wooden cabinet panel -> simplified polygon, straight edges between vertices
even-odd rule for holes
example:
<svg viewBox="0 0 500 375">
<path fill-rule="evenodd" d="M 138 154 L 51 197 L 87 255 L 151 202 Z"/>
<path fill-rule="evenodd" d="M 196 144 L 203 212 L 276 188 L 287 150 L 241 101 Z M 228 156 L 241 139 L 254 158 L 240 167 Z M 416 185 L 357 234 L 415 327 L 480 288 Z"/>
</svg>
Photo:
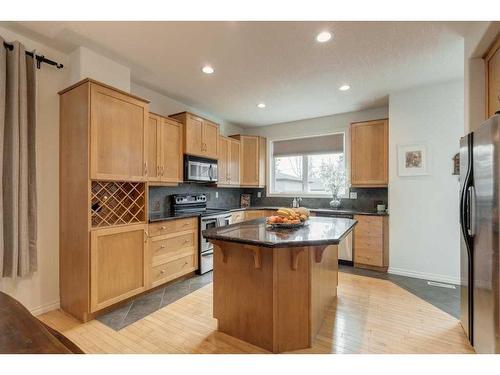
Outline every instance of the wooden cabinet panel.
<svg viewBox="0 0 500 375">
<path fill-rule="evenodd" d="M 90 117 L 91 127 L 90 131 L 91 137 L 91 164 L 90 175 L 92 179 L 140 181 L 147 180 L 147 151 L 148 105 L 144 102 L 107 87 L 91 83 L 91 102 Z"/>
<path fill-rule="evenodd" d="M 208 120 L 188 112 L 183 112 L 181 113 L 171 115 L 170 117 L 179 121 L 184 125 L 183 139 L 184 145 L 184 153 L 191 155 L 214 159 L 218 159 L 219 131 L 219 125 Z"/>
<path fill-rule="evenodd" d="M 161 152 L 160 156 L 161 164 L 161 181 L 166 182 L 178 183 L 183 181 L 183 164 L 182 141 L 182 124 L 176 121 L 170 119 L 162 118 L 161 127 Z"/>
<path fill-rule="evenodd" d="M 379 270 L 386 271 L 388 266 L 388 221 L 386 216 L 378 216 L 356 215 L 354 217 L 358 222 L 354 229 L 354 262 L 356 267 L 371 267 Z"/>
<path fill-rule="evenodd" d="M 195 254 L 191 254 L 173 261 L 167 262 L 153 266 L 151 273 L 151 286 L 155 287 L 169 281 L 177 278 L 191 272 L 195 271 L 197 268 L 195 265 L 196 261 L 195 258 Z"/>
<path fill-rule="evenodd" d="M 231 139 L 230 138 L 229 151 L 229 166 L 228 170 L 229 172 L 230 184 L 238 186 L 240 183 L 241 178 L 240 174 L 241 168 L 240 169 L 241 147 L 241 142 Z"/>
<path fill-rule="evenodd" d="M 193 229 L 197 229 L 197 218 L 187 218 L 185 219 L 180 219 L 164 221 L 156 223 L 150 223 L 148 226 L 148 233 L 150 237 L 155 236 L 163 235 L 180 231 L 190 230 Z"/>
<path fill-rule="evenodd" d="M 164 262 L 174 260 L 182 256 L 196 252 L 195 246 L 197 243 L 197 231 L 188 231 L 165 236 L 159 236 L 151 237 L 148 244 L 151 262 L 153 265 Z"/>
<path fill-rule="evenodd" d="M 240 186 L 257 187 L 264 187 L 266 183 L 266 163 L 267 157 L 266 153 L 267 145 L 266 147 L 267 142 L 265 138 L 257 136 L 234 135 L 233 138 L 237 139 L 241 142 L 240 155 Z"/>
<path fill-rule="evenodd" d="M 91 269 L 91 313 L 137 294 L 145 290 L 145 274 L 146 224 L 139 224 L 113 228 L 99 229 L 91 232 L 91 251 L 90 255 Z"/>
<path fill-rule="evenodd" d="M 350 132 L 351 140 L 351 185 L 359 187 L 368 187 L 387 186 L 388 182 L 388 119 L 378 120 L 351 124 Z"/>
<path fill-rule="evenodd" d="M 229 176 L 229 166 L 230 148 L 230 144 L 229 140 L 225 137 L 219 136 L 219 146 L 218 169 L 218 178 L 217 185 L 227 185 L 230 183 Z"/>
<path fill-rule="evenodd" d="M 203 156 L 209 158 L 214 159 L 218 158 L 219 131 L 219 126 L 216 124 L 207 120 L 203 120 L 203 136 L 202 140 L 203 144 L 202 145 L 203 149 L 202 150 Z"/>
<path fill-rule="evenodd" d="M 494 115 L 496 111 L 500 111 L 500 38 L 499 36 L 490 49 L 485 58 L 486 86 L 486 113 L 488 118 Z"/>
<path fill-rule="evenodd" d="M 191 155 L 202 156 L 203 154 L 202 140 L 203 138 L 203 119 L 187 114 L 185 122 L 185 148 L 184 152 Z"/>
<path fill-rule="evenodd" d="M 231 215 L 231 223 L 233 224 L 243 222 L 245 219 L 245 211 L 236 211 L 238 212 L 233 212 Z"/>
<path fill-rule="evenodd" d="M 159 154 L 160 156 L 160 141 L 161 143 L 160 128 L 161 119 L 158 115 L 150 114 L 148 118 L 148 145 L 147 143 L 148 157 L 147 161 L 148 163 L 148 181 L 159 181 L 161 176 Z"/>
</svg>

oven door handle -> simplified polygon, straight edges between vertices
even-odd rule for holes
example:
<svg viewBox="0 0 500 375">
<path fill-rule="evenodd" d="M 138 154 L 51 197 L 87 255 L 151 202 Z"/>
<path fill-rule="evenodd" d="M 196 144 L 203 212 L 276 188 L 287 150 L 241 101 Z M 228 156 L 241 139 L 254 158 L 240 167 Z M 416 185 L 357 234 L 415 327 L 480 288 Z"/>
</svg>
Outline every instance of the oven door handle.
<svg viewBox="0 0 500 375">
<path fill-rule="evenodd" d="M 213 255 L 214 251 L 212 250 L 214 249 L 207 251 L 201 253 L 201 256 L 204 257 L 208 256 Z"/>
</svg>

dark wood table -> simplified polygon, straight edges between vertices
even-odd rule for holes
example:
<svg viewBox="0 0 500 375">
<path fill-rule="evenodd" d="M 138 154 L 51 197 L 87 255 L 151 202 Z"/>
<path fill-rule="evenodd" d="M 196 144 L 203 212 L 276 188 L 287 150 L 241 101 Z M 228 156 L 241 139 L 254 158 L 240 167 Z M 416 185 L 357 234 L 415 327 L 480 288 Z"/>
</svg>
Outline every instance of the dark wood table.
<svg viewBox="0 0 500 375">
<path fill-rule="evenodd" d="M 0 292 L 0 353 L 7 354 L 80 354 L 84 352 L 63 335 L 44 324 L 35 317 L 20 303 L 5 293 Z"/>
</svg>

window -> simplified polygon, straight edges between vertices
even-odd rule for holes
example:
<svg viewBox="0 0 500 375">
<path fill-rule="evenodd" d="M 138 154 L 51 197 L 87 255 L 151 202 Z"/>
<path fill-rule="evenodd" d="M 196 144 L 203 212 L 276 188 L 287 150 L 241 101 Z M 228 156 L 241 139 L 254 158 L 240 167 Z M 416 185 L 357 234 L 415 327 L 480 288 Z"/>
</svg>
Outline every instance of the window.
<svg viewBox="0 0 500 375">
<path fill-rule="evenodd" d="M 334 193 L 338 196 L 344 195 L 346 191 L 344 151 L 344 133 L 297 139 L 274 141 L 271 145 L 270 171 L 271 175 L 270 194 L 325 196 L 330 196 Z"/>
</svg>

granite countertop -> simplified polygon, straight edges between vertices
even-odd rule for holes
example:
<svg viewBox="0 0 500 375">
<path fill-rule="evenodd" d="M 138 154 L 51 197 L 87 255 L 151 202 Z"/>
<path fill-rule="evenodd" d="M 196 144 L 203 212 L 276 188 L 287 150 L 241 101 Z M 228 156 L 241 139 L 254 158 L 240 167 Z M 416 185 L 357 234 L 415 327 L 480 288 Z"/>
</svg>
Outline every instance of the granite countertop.
<svg viewBox="0 0 500 375">
<path fill-rule="evenodd" d="M 358 221 L 344 218 L 318 217 L 312 217 L 307 221 L 305 226 L 293 229 L 273 229 L 266 224 L 266 218 L 260 218 L 248 221 L 203 231 L 202 234 L 207 239 L 241 243 L 273 248 L 286 247 L 292 247 L 315 246 L 337 244 L 351 231 Z"/>
<path fill-rule="evenodd" d="M 387 211 L 383 212 L 379 212 L 375 210 L 367 210 L 345 209 L 318 208 L 311 208 L 305 207 L 310 210 L 308 211 L 315 212 L 327 213 L 332 215 L 339 214 L 359 215 L 382 216 L 388 216 L 389 214 Z M 227 209 L 232 212 L 246 210 L 276 210 L 282 207 L 272 206 L 251 206 L 246 208 L 237 208 Z"/>
</svg>

